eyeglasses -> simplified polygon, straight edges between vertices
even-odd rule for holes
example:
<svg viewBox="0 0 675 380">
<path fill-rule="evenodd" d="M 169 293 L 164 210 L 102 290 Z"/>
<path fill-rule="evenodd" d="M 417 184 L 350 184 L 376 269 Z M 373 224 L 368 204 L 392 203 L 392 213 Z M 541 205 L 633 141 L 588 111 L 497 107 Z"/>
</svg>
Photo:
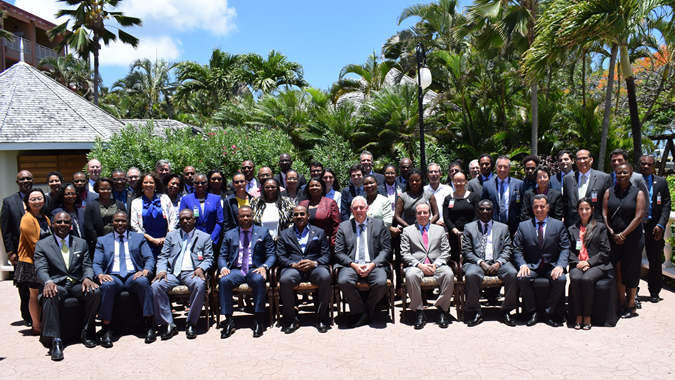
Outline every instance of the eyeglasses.
<svg viewBox="0 0 675 380">
<path fill-rule="evenodd" d="M 55 223 L 53 224 L 58 224 L 56 225 L 63 224 L 71 224 L 71 222 L 67 220 L 57 220 L 53 222 Z"/>
<path fill-rule="evenodd" d="M 220 177 L 211 177 L 210 181 L 211 180 L 213 182 L 221 182 L 223 179 Z"/>
<path fill-rule="evenodd" d="M 399 166 L 401 170 L 402 169 L 409 169 L 412 167 L 410 166 Z"/>
<path fill-rule="evenodd" d="M 114 178 L 113 177 L 112 182 L 118 183 L 121 183 L 126 182 L 126 178 Z"/>
<path fill-rule="evenodd" d="M 293 216 L 296 217 L 303 217 L 307 214 L 303 212 L 301 213 L 293 213 Z"/>
<path fill-rule="evenodd" d="M 462 184 L 466 183 L 466 180 L 456 180 L 454 181 L 453 182 L 453 183 L 458 184 Z"/>
<path fill-rule="evenodd" d="M 29 198 L 29 201 L 32 202 L 36 202 L 43 201 L 44 199 L 44 197 L 40 197 L 42 196 L 38 197 L 35 197 Z"/>
<path fill-rule="evenodd" d="M 253 166 L 242 166 L 241 169 L 244 170 L 252 170 L 253 168 Z"/>
<path fill-rule="evenodd" d="M 140 176 L 132 175 L 133 176 L 128 176 L 128 179 L 131 180 L 137 180 L 141 177 Z"/>
<path fill-rule="evenodd" d="M 194 185 L 205 185 L 208 183 L 205 181 L 196 181 L 195 180 Z"/>
<path fill-rule="evenodd" d="M 87 181 L 85 180 L 73 180 L 73 183 L 84 183 Z"/>
</svg>

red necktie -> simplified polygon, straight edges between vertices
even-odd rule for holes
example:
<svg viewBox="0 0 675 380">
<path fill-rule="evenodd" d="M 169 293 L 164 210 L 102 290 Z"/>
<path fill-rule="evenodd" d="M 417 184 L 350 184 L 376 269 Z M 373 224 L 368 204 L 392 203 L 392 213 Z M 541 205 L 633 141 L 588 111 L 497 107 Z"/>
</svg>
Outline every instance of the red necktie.
<svg viewBox="0 0 675 380">
<path fill-rule="evenodd" d="M 422 237 L 425 248 L 426 249 L 428 250 L 429 246 L 429 243 L 427 229 L 429 227 L 423 227 L 423 230 Z M 430 264 L 431 262 L 429 259 L 428 255 L 425 259 L 424 263 L 426 264 Z"/>
</svg>

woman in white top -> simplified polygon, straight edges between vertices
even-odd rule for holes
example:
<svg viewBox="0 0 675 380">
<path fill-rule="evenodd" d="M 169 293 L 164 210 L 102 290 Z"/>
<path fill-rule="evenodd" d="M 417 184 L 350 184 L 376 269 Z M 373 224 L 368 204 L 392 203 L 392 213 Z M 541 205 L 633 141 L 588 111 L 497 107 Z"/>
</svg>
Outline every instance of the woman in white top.
<svg viewBox="0 0 675 380">
<path fill-rule="evenodd" d="M 326 168 L 324 174 L 322 178 L 326 185 L 326 192 L 325 197 L 334 200 L 339 207 L 341 203 L 341 191 L 340 187 L 339 182 L 332 168 Z"/>
<path fill-rule="evenodd" d="M 365 175 L 363 186 L 366 194 L 366 198 L 368 206 L 367 216 L 369 217 L 382 220 L 387 230 L 392 224 L 394 213 L 392 208 L 390 199 L 387 197 L 379 194 L 378 185 L 374 176 L 370 175 Z"/>
<path fill-rule="evenodd" d="M 137 183 L 136 190 L 137 198 L 132 201 L 130 214 L 131 228 L 135 231 L 143 234 L 149 243 L 155 258 L 160 254 L 167 233 L 174 230 L 177 224 L 177 218 L 171 201 L 168 195 L 162 194 L 164 190 L 164 186 L 157 175 L 153 173 L 145 173 Z"/>
<path fill-rule="evenodd" d="M 278 182 L 274 178 L 266 180 L 263 184 L 263 189 L 260 197 L 256 197 L 251 201 L 250 205 L 253 210 L 253 222 L 268 229 L 272 237 L 276 240 L 279 232 L 291 226 L 293 222 L 292 216 L 292 212 L 295 205 L 292 200 L 281 195 Z"/>
</svg>

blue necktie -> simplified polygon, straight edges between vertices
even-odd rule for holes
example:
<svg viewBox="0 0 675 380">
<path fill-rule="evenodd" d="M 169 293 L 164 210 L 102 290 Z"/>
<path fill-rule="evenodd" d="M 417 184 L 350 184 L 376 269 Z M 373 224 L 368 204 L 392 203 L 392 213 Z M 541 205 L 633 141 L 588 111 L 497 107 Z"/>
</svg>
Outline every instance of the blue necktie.
<svg viewBox="0 0 675 380">
<path fill-rule="evenodd" d="M 499 191 L 500 195 L 499 204 L 499 221 L 503 223 L 507 223 L 507 213 L 505 199 L 504 195 L 505 191 L 505 187 L 504 185 L 505 181 L 500 181 L 500 187 Z"/>
<path fill-rule="evenodd" d="M 120 268 L 119 273 L 121 277 L 125 278 L 128 274 L 126 263 L 126 255 L 124 243 L 124 237 L 123 235 L 119 237 L 120 243 L 119 252 Z"/>
<path fill-rule="evenodd" d="M 653 196 L 653 185 L 652 180 L 651 182 L 649 177 L 645 179 L 649 192 L 649 197 L 648 214 L 648 218 L 651 219 L 652 217 Z"/>
<path fill-rule="evenodd" d="M 244 276 L 248 273 L 249 267 L 249 261 L 250 251 L 249 247 L 250 243 L 250 239 L 248 235 L 250 231 L 243 231 L 244 233 L 244 239 L 242 245 L 242 264 L 241 271 Z"/>
</svg>

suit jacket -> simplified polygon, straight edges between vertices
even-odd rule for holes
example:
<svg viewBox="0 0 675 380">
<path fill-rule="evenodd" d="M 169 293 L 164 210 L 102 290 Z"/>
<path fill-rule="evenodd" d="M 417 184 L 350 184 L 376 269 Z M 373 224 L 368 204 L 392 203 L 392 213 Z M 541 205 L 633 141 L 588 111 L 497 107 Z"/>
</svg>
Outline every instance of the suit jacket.
<svg viewBox="0 0 675 380">
<path fill-rule="evenodd" d="M 6 252 L 17 252 L 19 241 L 21 219 L 25 213 L 25 205 L 19 192 L 17 192 L 4 199 L 0 215 L 0 224 Z"/>
<path fill-rule="evenodd" d="M 550 180 L 549 187 L 554 189 L 562 194 L 563 182 L 564 177 L 562 172 L 559 172 L 554 175 L 550 177 Z M 567 174 L 571 174 L 573 173 L 569 173 Z"/>
<path fill-rule="evenodd" d="M 569 226 L 579 222 L 579 217 L 577 211 L 577 204 L 579 200 L 578 187 L 578 181 L 580 174 L 577 170 L 563 177 L 563 205 L 565 225 Z M 605 191 L 612 186 L 611 179 L 609 175 L 598 170 L 592 169 L 585 196 L 591 198 L 593 191 L 597 192 L 597 201 L 593 202 L 594 210 L 594 217 L 597 221 L 602 222 L 602 215 L 603 199 Z"/>
<path fill-rule="evenodd" d="M 195 218 L 196 220 L 195 227 L 199 230 L 210 234 L 212 242 L 217 245 L 220 239 L 224 221 L 223 212 L 219 196 L 207 192 L 203 212 L 200 208 L 200 202 L 193 193 L 182 197 L 180 204 L 179 211 L 187 208 L 191 210 L 199 209 L 199 216 Z"/>
<path fill-rule="evenodd" d="M 366 222 L 368 248 L 370 259 L 377 267 L 383 267 L 388 273 L 389 269 L 387 264 L 391 254 L 390 236 L 387 228 L 385 228 L 382 220 L 367 217 Z M 342 222 L 339 227 L 336 238 L 335 251 L 335 260 L 338 265 L 347 267 L 357 259 L 357 244 L 356 221 L 353 219 Z"/>
<path fill-rule="evenodd" d="M 653 175 L 652 176 L 652 186 L 653 186 L 651 199 L 652 209 L 652 215 L 651 219 L 653 225 L 659 224 L 665 228 L 668 222 L 671 210 L 671 199 L 667 182 L 665 178 Z M 661 197 L 661 201 L 659 205 L 658 199 L 659 195 Z M 647 206 L 647 211 L 648 213 L 648 204 Z M 649 194 L 648 190 L 646 194 Z"/>
<path fill-rule="evenodd" d="M 237 199 L 235 194 L 227 196 L 223 203 L 224 224 L 223 231 L 228 231 L 238 226 L 238 210 L 239 208 Z M 249 204 L 253 197 L 247 193 Z"/>
<path fill-rule="evenodd" d="M 70 234 L 76 237 L 78 237 L 86 240 L 85 212 L 85 209 L 80 207 L 76 207 L 77 216 L 78 222 L 77 226 L 71 224 L 71 229 Z M 60 207 L 59 207 L 52 210 L 51 215 L 52 220 L 57 213 L 64 211 L 67 212 L 67 211 Z M 89 253 L 93 255 L 93 250 L 91 246 L 89 248 Z M 79 235 L 78 232 L 78 227 L 79 229 Z"/>
<path fill-rule="evenodd" d="M 277 259 L 278 265 L 282 268 L 289 268 L 293 264 L 305 259 L 317 261 L 320 266 L 328 266 L 330 262 L 331 253 L 327 238 L 323 229 L 308 224 L 306 228 L 309 230 L 307 243 L 304 252 L 302 251 L 296 236 L 295 227 L 289 228 L 281 232 L 277 241 Z"/>
<path fill-rule="evenodd" d="M 416 266 L 417 264 L 422 263 L 428 258 L 430 262 L 438 267 L 443 265 L 447 265 L 450 258 L 450 248 L 447 236 L 443 227 L 433 224 L 428 224 L 428 249 L 424 245 L 422 235 L 419 228 L 419 223 L 414 224 L 404 228 L 401 237 L 401 258 L 406 267 Z"/>
<path fill-rule="evenodd" d="M 536 270 L 542 262 L 548 263 L 553 266 L 559 266 L 566 270 L 568 265 L 568 261 L 570 253 L 570 242 L 567 231 L 562 221 L 557 220 L 549 217 L 546 224 L 543 246 L 539 246 L 537 233 L 538 227 L 536 224 L 537 219 L 524 221 L 519 224 L 517 232 L 513 241 L 513 248 L 514 260 L 518 268 L 526 264 L 532 270 Z"/>
<path fill-rule="evenodd" d="M 385 183 L 385 178 L 383 174 L 377 173 L 373 171 L 371 174 L 366 174 L 374 176 L 377 184 L 379 186 Z"/>
<path fill-rule="evenodd" d="M 509 189 L 508 222 L 507 224 L 511 233 L 514 234 L 520 221 L 520 213 L 523 194 L 522 187 L 522 181 L 512 177 L 509 177 Z M 499 221 L 500 210 L 499 197 L 499 185 L 498 178 L 495 174 L 491 179 L 483 184 L 482 199 L 489 199 L 493 204 L 493 220 Z"/>
<path fill-rule="evenodd" d="M 128 231 L 128 244 L 129 254 L 136 271 L 147 270 L 150 272 L 148 276 L 149 278 L 154 271 L 156 262 L 149 245 L 143 234 L 135 232 Z M 114 254 L 115 232 L 112 232 L 99 238 L 98 239 L 94 254 L 93 266 L 94 274 L 97 278 L 99 274 L 110 274 L 112 270 L 114 262 Z M 129 269 L 129 273 L 133 272 Z"/>
<path fill-rule="evenodd" d="M 468 190 L 477 194 L 482 194 L 483 190 L 482 191 L 483 185 L 483 179 L 482 175 L 479 175 L 479 176 L 468 181 Z"/>
<path fill-rule="evenodd" d="M 306 185 L 307 182 L 303 174 L 298 173 L 298 188 L 299 190 L 302 186 Z M 285 182 L 282 180 L 282 176 L 280 172 L 279 174 L 276 174 L 273 178 L 277 180 L 280 185 L 281 186 L 285 188 L 287 187 Z"/>
<path fill-rule="evenodd" d="M 261 267 L 265 264 L 269 269 L 273 266 L 276 260 L 276 250 L 274 241 L 266 228 L 255 225 L 252 225 L 252 231 L 250 252 L 252 259 L 252 265 L 249 269 L 253 269 Z M 232 269 L 237 267 L 240 241 L 239 237 L 241 228 L 237 227 L 226 232 L 223 241 L 218 259 L 218 270 L 220 271 L 224 268 Z"/>
<path fill-rule="evenodd" d="M 77 283 L 81 283 L 86 277 L 93 281 L 94 273 L 92 267 L 92 261 L 86 241 L 83 239 L 69 235 L 68 242 L 70 253 L 68 267 L 64 261 L 61 249 L 57 243 L 56 239 L 53 235 L 41 240 L 36 244 L 35 253 L 35 267 L 39 282 L 43 285 L 50 280 L 57 284 L 60 284 L 69 278 L 73 279 Z"/>
<path fill-rule="evenodd" d="M 588 243 L 587 250 L 589 257 L 588 262 L 591 267 L 597 267 L 603 270 L 612 270 L 613 267 L 610 261 L 610 256 L 611 248 L 608 236 L 607 227 L 602 223 L 598 223 L 591 233 L 589 244 Z M 579 240 L 580 232 L 580 222 L 568 227 L 570 245 L 569 264 L 570 268 L 575 267 L 580 262 L 579 258 L 580 250 L 578 250 L 576 244 Z"/>
<path fill-rule="evenodd" d="M 356 187 L 350 183 L 349 186 L 344 188 L 341 193 L 340 217 L 343 222 L 349 219 L 351 214 L 351 208 L 350 210 L 352 200 L 357 196 L 356 191 Z M 365 198 L 365 190 L 363 195 Z M 384 194 L 386 197 L 386 190 Z"/>
<path fill-rule="evenodd" d="M 334 247 L 335 243 L 335 239 L 340 222 L 341 224 L 338 205 L 334 200 L 322 196 L 316 210 L 314 225 L 324 231 L 329 241 L 331 247 Z M 309 200 L 303 200 L 298 204 L 307 207 L 309 206 Z"/>
<path fill-rule="evenodd" d="M 190 247 L 190 255 L 194 269 L 201 268 L 206 273 L 211 267 L 214 260 L 213 247 L 210 235 L 195 228 L 192 238 L 188 243 Z M 175 266 L 182 267 L 182 263 L 176 263 L 183 248 L 182 229 L 170 231 L 167 235 L 160 254 L 157 259 L 157 272 L 173 273 Z"/>
<path fill-rule="evenodd" d="M 563 220 L 563 202 L 562 195 L 560 192 L 549 187 L 548 192 L 546 196 L 549 207 L 549 216 L 559 220 Z M 523 221 L 534 218 L 533 207 L 533 201 L 536 194 L 536 189 L 532 189 L 525 192 L 522 199 L 520 220 Z"/>
<path fill-rule="evenodd" d="M 85 236 L 91 251 L 95 250 L 96 244 L 98 237 L 103 235 L 103 221 L 100 210 L 100 203 L 98 199 L 87 203 L 84 212 L 84 228 Z M 126 208 L 121 201 L 115 201 L 117 209 L 120 210 L 126 211 Z"/>
<path fill-rule="evenodd" d="M 483 238 L 482 225 L 480 221 L 476 220 L 464 226 L 461 243 L 462 256 L 464 261 L 464 266 L 469 263 L 478 265 L 479 260 L 485 261 L 485 251 L 483 247 Z M 493 258 L 493 262 L 499 262 L 503 265 L 510 261 L 512 254 L 512 243 L 507 225 L 499 222 L 493 221 L 492 230 Z"/>
</svg>

